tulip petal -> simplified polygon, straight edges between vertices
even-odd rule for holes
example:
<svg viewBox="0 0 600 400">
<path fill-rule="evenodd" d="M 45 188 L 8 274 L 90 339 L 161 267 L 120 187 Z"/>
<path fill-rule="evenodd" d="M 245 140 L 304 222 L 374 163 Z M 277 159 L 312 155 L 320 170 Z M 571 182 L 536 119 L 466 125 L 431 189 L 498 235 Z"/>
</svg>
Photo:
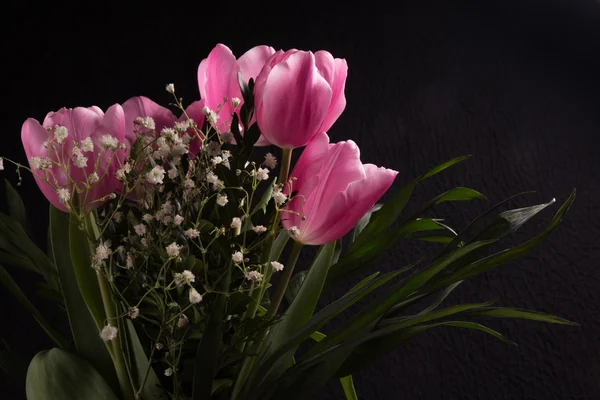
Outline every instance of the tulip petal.
<svg viewBox="0 0 600 400">
<path fill-rule="evenodd" d="M 257 46 L 249 50 L 241 56 L 238 60 L 239 69 L 244 79 L 247 83 L 251 78 L 256 79 L 265 64 L 276 51 L 270 46 L 260 45 L 262 46 Z"/>
<path fill-rule="evenodd" d="M 332 96 L 332 91 L 327 82 L 318 72 L 314 65 L 314 56 L 311 52 L 298 52 L 291 55 L 286 59 L 273 67 L 269 73 L 261 90 L 261 96 L 257 111 L 257 121 L 265 137 L 272 143 L 282 148 L 293 148 L 305 146 L 317 132 L 327 112 Z"/>
<path fill-rule="evenodd" d="M 168 109 L 161 106 L 145 96 L 137 96 L 129 99 L 123 103 L 122 107 L 125 117 L 125 141 L 129 149 L 136 139 L 134 131 L 134 121 L 139 117 L 150 117 L 154 120 L 156 128 L 156 132 L 160 132 L 164 127 L 168 127 L 172 125 L 176 119 L 173 113 Z"/>
<path fill-rule="evenodd" d="M 365 178 L 350 183 L 345 191 L 339 192 L 332 200 L 328 209 L 322 208 L 319 211 L 327 216 L 327 223 L 321 225 L 310 231 L 310 235 L 304 239 L 304 243 L 309 244 L 322 244 L 331 242 L 341 237 L 350 231 L 355 225 L 373 206 L 382 195 L 389 189 L 398 173 L 397 171 L 392 170 L 366 163 L 363 167 L 366 174 Z"/>
<path fill-rule="evenodd" d="M 342 59 L 335 59 L 334 62 L 333 77 L 328 79 L 333 92 L 331 102 L 326 116 L 320 128 L 323 131 L 329 131 L 331 127 L 343 112 L 346 105 L 346 100 L 344 91 L 348 68 L 346 61 Z"/>
<path fill-rule="evenodd" d="M 195 132 L 189 128 L 188 132 L 193 138 L 191 142 L 190 141 L 189 152 L 190 158 L 194 158 L 195 156 L 200 150 L 203 139 L 204 141 L 204 136 L 201 130 L 203 126 L 204 122 L 205 116 L 202 111 L 204 104 L 204 100 L 200 100 L 192 103 L 186 108 L 186 112 L 179 118 L 179 121 L 185 121 L 188 117 L 196 123 L 200 137 L 197 137 Z"/>
<path fill-rule="evenodd" d="M 47 140 L 49 136 L 48 131 L 33 118 L 29 118 L 23 124 L 21 132 L 21 136 L 25 152 L 28 160 L 34 157 L 44 158 L 48 156 L 48 149 L 44 147 L 43 143 Z M 66 207 L 59 202 L 56 190 L 55 185 L 45 181 L 47 175 L 50 180 L 56 179 L 58 187 L 66 185 L 67 179 L 60 169 L 52 167 L 48 169 L 48 173 L 37 170 L 33 170 L 33 176 L 38 186 L 44 195 L 51 203 L 55 207 L 63 211 L 68 211 Z"/>
</svg>

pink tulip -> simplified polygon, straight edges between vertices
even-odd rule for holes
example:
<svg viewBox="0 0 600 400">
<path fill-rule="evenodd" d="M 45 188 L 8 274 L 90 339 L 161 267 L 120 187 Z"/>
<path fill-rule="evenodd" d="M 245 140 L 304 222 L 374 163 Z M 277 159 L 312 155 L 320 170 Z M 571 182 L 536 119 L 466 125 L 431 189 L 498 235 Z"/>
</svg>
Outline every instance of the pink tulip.
<svg viewBox="0 0 600 400">
<path fill-rule="evenodd" d="M 96 208 L 108 199 L 108 195 L 120 189 L 120 183 L 115 176 L 116 170 L 122 165 L 126 152 L 121 146 L 125 141 L 125 118 L 122 106 L 115 104 L 108 109 L 106 114 L 99 108 L 94 106 L 89 108 L 79 107 L 72 109 L 63 108 L 56 112 L 48 113 L 42 124 L 31 117 L 24 122 L 21 134 L 23 145 L 37 184 L 53 206 L 64 211 L 69 211 L 69 206 L 76 191 L 82 191 L 79 201 L 89 210 Z"/>
<path fill-rule="evenodd" d="M 286 52 L 279 51 L 269 59 L 256 80 L 255 93 L 255 112 L 258 125 L 263 135 L 271 143 L 281 148 L 291 149 L 304 146 L 317 134 L 328 131 L 344 110 L 346 103 L 344 91 L 347 74 L 347 62 L 343 59 L 334 59 L 332 55 L 325 51 L 309 52 L 293 49 Z"/>
<path fill-rule="evenodd" d="M 292 192 L 297 192 L 285 209 L 299 213 L 282 212 L 282 222 L 284 227 L 296 241 L 311 245 L 318 245 L 335 241 L 350 231 L 360 219 L 390 187 L 399 172 L 370 164 L 362 164 L 360 160 L 360 152 L 358 147 L 352 140 L 329 145 L 329 136 L 323 132 L 313 138 L 301 155 L 290 176 L 296 178 L 292 183 Z M 284 193 L 289 194 L 288 187 Z"/>
<path fill-rule="evenodd" d="M 222 44 L 218 44 L 210 53 L 208 57 L 201 62 L 198 69 L 198 81 L 201 98 L 205 100 L 205 105 L 214 112 L 218 112 L 218 119 L 212 124 L 219 133 L 229 132 L 234 111 L 239 116 L 239 110 L 243 104 L 243 100 L 238 81 L 238 71 L 242 74 L 244 80 L 248 82 L 250 78 L 256 79 L 266 61 L 275 53 L 274 48 L 267 46 L 257 46 L 249 50 L 237 60 L 229 48 Z M 261 137 L 255 145 L 259 146 L 269 145 L 268 141 Z M 235 108 L 232 101 L 235 97 L 241 102 Z M 224 103 L 224 98 L 228 99 Z"/>
<path fill-rule="evenodd" d="M 204 122 L 205 117 L 202 111 L 204 104 L 203 100 L 197 101 L 191 104 L 186 108 L 186 112 L 182 114 L 180 118 L 176 118 L 174 114 L 168 109 L 143 96 L 138 96 L 128 99 L 122 106 L 125 114 L 126 128 L 126 141 L 129 149 L 136 140 L 136 131 L 140 130 L 133 122 L 138 118 L 144 118 L 148 117 L 152 118 L 155 126 L 154 130 L 158 135 L 163 128 L 172 128 L 176 122 L 184 122 L 188 120 L 188 117 L 195 122 L 200 130 Z M 200 149 L 203 136 L 198 137 L 194 131 L 190 128 L 185 133 L 193 138 L 190 144 L 190 157 L 194 157 Z"/>
</svg>

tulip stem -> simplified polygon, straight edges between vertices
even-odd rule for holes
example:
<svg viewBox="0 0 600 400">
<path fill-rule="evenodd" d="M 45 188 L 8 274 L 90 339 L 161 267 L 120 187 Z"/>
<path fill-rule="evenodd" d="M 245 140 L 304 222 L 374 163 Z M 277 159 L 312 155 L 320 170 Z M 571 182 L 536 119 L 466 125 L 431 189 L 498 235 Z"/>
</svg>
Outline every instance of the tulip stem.
<svg viewBox="0 0 600 400">
<path fill-rule="evenodd" d="M 291 163 L 293 149 L 289 149 L 283 148 L 282 151 L 282 155 L 280 171 L 278 182 L 280 184 L 286 184 L 288 179 L 289 172 Z"/>
<path fill-rule="evenodd" d="M 275 316 L 278 310 L 285 293 L 288 286 L 301 250 L 303 246 L 301 242 L 294 241 L 294 242 L 288 261 L 284 269 L 283 274 L 278 283 L 277 289 L 271 302 L 267 314 L 269 318 Z"/>
<path fill-rule="evenodd" d="M 109 353 L 111 355 L 119 383 L 124 399 L 133 399 L 134 395 L 123 353 L 118 340 L 105 342 Z M 98 283 L 107 320 L 109 323 L 117 321 L 116 305 L 112 301 L 110 290 L 106 277 L 99 271 L 97 274 Z M 88 233 L 95 240 L 100 240 L 101 236 L 98 227 L 95 211 L 87 213 L 84 218 L 85 226 Z M 94 245 L 90 241 L 90 249 L 93 255 Z M 126 335 L 126 333 L 121 331 L 118 335 Z"/>
</svg>

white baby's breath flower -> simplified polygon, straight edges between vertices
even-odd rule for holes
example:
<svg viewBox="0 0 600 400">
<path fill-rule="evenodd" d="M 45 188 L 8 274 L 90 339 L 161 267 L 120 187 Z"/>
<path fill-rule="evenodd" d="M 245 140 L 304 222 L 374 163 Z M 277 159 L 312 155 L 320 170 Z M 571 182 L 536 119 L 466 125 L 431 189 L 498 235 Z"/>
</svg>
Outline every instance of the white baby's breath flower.
<svg viewBox="0 0 600 400">
<path fill-rule="evenodd" d="M 116 223 L 120 223 L 121 222 L 123 217 L 123 213 L 119 211 L 115 211 L 113 214 L 112 218 Z"/>
<path fill-rule="evenodd" d="M 129 270 L 130 269 L 134 267 L 134 261 L 132 255 L 129 253 L 128 252 L 126 259 L 126 266 Z"/>
<path fill-rule="evenodd" d="M 228 199 L 226 194 L 218 194 L 217 196 L 216 203 L 220 206 L 224 206 L 228 203 Z"/>
<path fill-rule="evenodd" d="M 100 142 L 105 149 L 116 150 L 118 145 L 118 139 L 109 134 L 106 134 L 102 136 L 101 135 Z"/>
<path fill-rule="evenodd" d="M 237 264 L 241 263 L 243 260 L 243 256 L 242 252 L 238 251 L 232 254 L 232 260 Z"/>
<path fill-rule="evenodd" d="M 292 236 L 297 237 L 299 234 L 299 228 L 298 230 L 297 226 L 293 226 L 289 228 L 288 231 Z"/>
<path fill-rule="evenodd" d="M 262 225 L 257 225 L 252 228 L 255 233 L 259 234 L 263 233 L 267 231 L 267 228 Z"/>
<path fill-rule="evenodd" d="M 180 215 L 176 215 L 173 221 L 175 225 L 179 226 L 184 221 L 184 217 L 183 217 Z"/>
<path fill-rule="evenodd" d="M 187 189 L 191 189 L 195 188 L 195 184 L 194 181 L 188 178 L 184 181 L 184 188 Z"/>
<path fill-rule="evenodd" d="M 153 169 L 146 174 L 146 179 L 149 183 L 154 184 L 163 184 L 164 174 L 165 176 L 165 171 L 163 167 L 161 166 L 155 166 Z"/>
<path fill-rule="evenodd" d="M 177 257 L 179 256 L 182 246 L 176 244 L 178 243 L 174 242 L 169 245 L 166 248 L 167 255 L 172 258 Z"/>
<path fill-rule="evenodd" d="M 172 368 L 168 368 L 164 371 L 164 375 L 168 377 L 172 376 L 173 374 L 173 370 Z"/>
<path fill-rule="evenodd" d="M 189 228 L 183 233 L 190 239 L 194 239 L 198 237 L 200 233 L 199 231 L 193 228 Z"/>
<path fill-rule="evenodd" d="M 54 129 L 54 135 L 56 139 L 56 141 L 60 144 L 62 144 L 67 136 L 68 136 L 68 129 L 64 126 L 56 125 Z"/>
<path fill-rule="evenodd" d="M 141 244 L 145 247 L 147 247 L 149 243 L 149 242 L 148 238 L 142 238 L 140 241 Z"/>
<path fill-rule="evenodd" d="M 242 225 L 242 222 L 240 218 L 236 217 L 235 216 L 232 220 L 231 224 L 231 228 L 236 229 L 240 229 Z"/>
<path fill-rule="evenodd" d="M 173 204 L 170 200 L 166 200 L 161 206 L 161 212 L 164 214 L 169 214 L 173 213 L 174 209 Z"/>
<path fill-rule="evenodd" d="M 178 321 L 177 326 L 181 328 L 182 327 L 186 326 L 189 322 L 189 321 L 188 317 L 184 314 L 181 314 L 179 317 Z"/>
<path fill-rule="evenodd" d="M 223 158 L 220 156 L 216 156 L 211 159 L 212 164 L 216 166 L 217 165 L 222 163 L 223 162 Z"/>
<path fill-rule="evenodd" d="M 0 157 L 0 170 L 4 170 L 4 161 L 2 157 Z"/>
<path fill-rule="evenodd" d="M 175 129 L 176 129 L 183 132 L 187 131 L 189 129 L 192 122 L 192 120 L 190 119 L 185 119 L 187 120 L 179 121 L 175 122 Z"/>
<path fill-rule="evenodd" d="M 142 217 L 142 220 L 147 223 L 149 223 L 155 218 L 152 215 L 148 214 L 144 214 Z"/>
<path fill-rule="evenodd" d="M 94 144 L 92 139 L 90 138 L 92 137 L 88 137 L 86 138 L 80 142 L 80 147 L 83 152 L 92 152 L 94 149 Z"/>
<path fill-rule="evenodd" d="M 269 177 L 269 170 L 265 168 L 259 168 L 256 174 L 258 180 L 267 180 Z"/>
<path fill-rule="evenodd" d="M 283 270 L 284 269 L 284 265 L 276 261 L 273 261 L 270 263 L 274 271 L 279 272 Z"/>
<path fill-rule="evenodd" d="M 189 291 L 189 300 L 191 304 L 196 304 L 201 302 L 202 300 L 202 296 L 197 291 L 195 288 L 191 288 Z"/>
<path fill-rule="evenodd" d="M 40 168 L 42 164 L 42 159 L 39 157 L 33 157 L 29 159 L 29 161 L 30 167 L 35 170 L 39 170 L 42 168 Z"/>
<path fill-rule="evenodd" d="M 283 205 L 287 200 L 287 195 L 282 192 L 279 188 L 276 188 L 273 192 L 272 196 L 276 204 L 279 206 Z"/>
<path fill-rule="evenodd" d="M 225 132 L 221 134 L 220 137 L 224 144 L 225 143 L 230 143 L 232 142 L 234 137 L 233 133 L 229 132 Z"/>
<path fill-rule="evenodd" d="M 166 91 L 169 93 L 173 94 L 175 91 L 174 84 L 172 83 L 166 85 Z"/>
<path fill-rule="evenodd" d="M 109 324 L 105 326 L 104 326 L 100 334 L 101 339 L 106 342 L 114 340 L 117 336 L 118 330 L 117 328 Z"/>
<path fill-rule="evenodd" d="M 160 351 L 161 350 L 165 347 L 164 346 L 162 343 L 158 342 L 157 342 L 155 346 L 156 349 Z"/>
<path fill-rule="evenodd" d="M 263 278 L 263 274 L 260 273 L 260 272 L 253 270 L 254 271 L 249 271 L 246 275 L 246 279 L 252 281 L 256 282 L 260 282 Z"/>
<path fill-rule="evenodd" d="M 97 173 L 97 172 L 94 171 L 93 173 L 88 176 L 88 180 L 89 184 L 94 184 L 98 182 L 99 182 L 99 177 Z"/>
<path fill-rule="evenodd" d="M 195 282 L 195 276 L 192 272 L 188 270 L 185 270 L 181 273 L 175 273 L 174 275 L 174 279 L 175 283 L 177 286 L 181 286 L 185 284 L 189 284 Z"/>
<path fill-rule="evenodd" d="M 73 159 L 73 163 L 76 167 L 80 168 L 84 168 L 87 167 L 88 158 L 87 157 L 83 155 L 83 153 L 80 148 L 76 147 L 75 146 L 72 150 Z"/>
<path fill-rule="evenodd" d="M 65 204 L 70 200 L 71 196 L 71 195 L 70 191 L 66 188 L 58 188 L 57 191 L 58 199 L 61 204 Z"/>
<path fill-rule="evenodd" d="M 128 312 L 128 316 L 132 319 L 134 319 L 138 317 L 140 313 L 139 308 L 137 307 L 132 307 Z"/>
<path fill-rule="evenodd" d="M 265 156 L 265 159 L 263 163 L 266 167 L 273 169 L 275 168 L 277 164 L 277 160 L 275 156 L 273 154 L 269 153 L 268 152 Z"/>
<path fill-rule="evenodd" d="M 202 114 L 206 116 L 210 115 L 211 111 L 212 112 L 210 108 L 208 106 L 204 106 L 201 111 L 202 111 Z"/>
<path fill-rule="evenodd" d="M 135 233 L 140 236 L 142 236 L 146 234 L 147 232 L 146 225 L 142 224 L 138 224 L 134 226 Z"/>
<path fill-rule="evenodd" d="M 142 117 L 141 124 L 144 128 L 152 130 L 155 129 L 155 123 L 154 119 L 148 116 L 143 118 Z"/>
<path fill-rule="evenodd" d="M 178 170 L 175 168 L 170 168 L 168 172 L 168 177 L 171 179 L 175 179 L 178 175 Z"/>
<path fill-rule="evenodd" d="M 168 225 L 173 221 L 173 217 L 170 216 L 170 215 L 166 215 L 162 217 L 161 221 L 164 225 Z"/>
<path fill-rule="evenodd" d="M 234 97 L 231 99 L 233 107 L 236 108 L 240 105 L 241 101 L 238 97 Z"/>
</svg>

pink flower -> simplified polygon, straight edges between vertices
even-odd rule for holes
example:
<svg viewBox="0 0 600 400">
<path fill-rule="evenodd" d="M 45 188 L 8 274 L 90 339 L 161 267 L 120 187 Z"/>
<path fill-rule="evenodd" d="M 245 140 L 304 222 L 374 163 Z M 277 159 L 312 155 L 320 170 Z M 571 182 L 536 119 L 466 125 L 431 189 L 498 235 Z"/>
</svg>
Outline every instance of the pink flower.
<svg viewBox="0 0 600 400">
<path fill-rule="evenodd" d="M 255 93 L 255 112 L 258 125 L 263 135 L 271 143 L 283 148 L 291 149 L 304 146 L 318 133 L 327 132 L 344 110 L 346 103 L 344 91 L 347 74 L 347 62 L 343 59 L 334 59 L 332 55 L 325 51 L 309 52 L 293 49 L 286 52 L 279 51 L 269 59 L 256 80 Z"/>
<path fill-rule="evenodd" d="M 286 209 L 296 211 L 299 215 L 283 211 L 281 215 L 284 227 L 296 241 L 311 245 L 318 245 L 335 241 L 350 231 L 360 219 L 390 187 L 399 172 L 370 164 L 362 164 L 360 160 L 360 152 L 358 147 L 352 140 L 329 145 L 329 135 L 320 132 L 306 147 L 290 176 L 297 178 L 292 183 L 292 192 L 297 192 Z M 289 193 L 289 186 L 285 191 Z"/>
<path fill-rule="evenodd" d="M 53 206 L 64 211 L 69 211 L 69 204 L 75 188 L 83 191 L 81 201 L 85 201 L 85 208 L 89 210 L 97 207 L 107 200 L 107 196 L 120 189 L 120 183 L 115 176 L 115 172 L 123 162 L 126 151 L 120 147 L 125 141 L 125 119 L 122 107 L 116 104 L 109 108 L 105 114 L 100 108 L 93 106 L 88 108 L 80 107 L 73 109 L 63 108 L 56 112 L 48 113 L 42 124 L 32 118 L 27 119 L 22 126 L 21 136 L 24 148 L 36 181 L 41 190 Z"/>
<path fill-rule="evenodd" d="M 142 129 L 133 122 L 138 118 L 151 118 L 154 123 L 154 130 L 158 136 L 163 128 L 169 128 L 174 126 L 175 122 L 187 122 L 189 117 L 198 125 L 198 131 L 200 131 L 204 122 L 204 115 L 202 111 L 204 104 L 203 100 L 194 102 L 186 108 L 186 113 L 182 114 L 180 118 L 176 118 L 174 114 L 168 109 L 143 96 L 138 96 L 128 99 L 123 105 L 123 109 L 125 114 L 126 126 L 126 142 L 129 149 L 136 139 L 136 135 L 135 131 Z M 185 133 L 191 137 L 190 148 L 190 157 L 196 156 L 200 148 L 203 136 L 198 137 L 192 129 L 188 128 Z"/>
<path fill-rule="evenodd" d="M 251 77 L 256 79 L 265 63 L 276 51 L 270 46 L 257 46 L 249 50 L 237 60 L 229 48 L 222 44 L 218 44 L 200 64 L 198 70 L 198 81 L 200 94 L 206 105 L 212 112 L 218 112 L 218 119 L 211 123 L 220 134 L 230 131 L 233 111 L 237 113 L 239 118 L 239 111 L 244 102 L 239 86 L 237 76 L 239 71 L 247 83 Z M 261 136 L 256 144 L 258 147 L 270 144 Z M 223 102 L 226 96 L 228 102 Z"/>
</svg>

